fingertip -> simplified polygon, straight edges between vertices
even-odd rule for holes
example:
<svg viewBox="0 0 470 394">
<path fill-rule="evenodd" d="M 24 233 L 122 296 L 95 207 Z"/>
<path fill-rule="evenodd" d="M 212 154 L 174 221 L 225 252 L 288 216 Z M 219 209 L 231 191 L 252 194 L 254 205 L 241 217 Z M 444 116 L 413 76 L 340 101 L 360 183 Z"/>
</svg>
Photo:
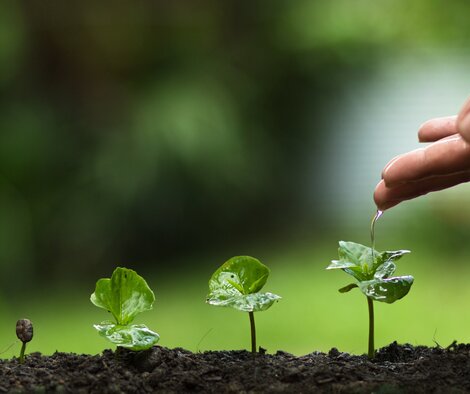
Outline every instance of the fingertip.
<svg viewBox="0 0 470 394">
<path fill-rule="evenodd" d="M 464 104 L 458 115 L 456 123 L 457 123 L 457 127 L 458 131 L 464 140 L 468 143 L 470 143 L 470 97 L 469 97 Z"/>
<path fill-rule="evenodd" d="M 399 204 L 402 201 L 388 201 L 380 206 L 380 208 L 378 205 L 378 209 L 384 212 L 385 211 Z"/>
<path fill-rule="evenodd" d="M 384 202 L 382 198 L 382 193 L 381 189 L 383 184 L 383 181 L 381 181 L 376 187 L 375 191 L 374 189 L 373 198 L 374 202 L 377 207 L 378 210 L 382 210 L 383 212 L 383 208 L 382 206 Z"/>
<path fill-rule="evenodd" d="M 421 124 L 418 130 L 418 138 L 419 142 L 429 142 L 429 138 L 430 128 L 431 130 L 435 127 L 433 127 L 434 119 L 430 119 L 432 120 L 428 120 Z"/>
<path fill-rule="evenodd" d="M 459 116 L 464 113 L 469 113 L 470 111 L 470 96 L 469 96 L 464 103 L 459 113 Z"/>
<path fill-rule="evenodd" d="M 438 140 L 457 133 L 456 122 L 457 116 L 449 116 L 445 117 L 441 117 L 428 120 L 421 125 L 418 130 L 418 138 L 419 142 L 434 142 Z"/>
<path fill-rule="evenodd" d="M 377 207 L 378 210 L 384 211 L 398 204 L 400 202 L 398 201 L 392 201 L 387 199 L 388 189 L 384 180 L 381 180 L 377 185 L 374 191 L 373 198 L 374 202 Z"/>
</svg>

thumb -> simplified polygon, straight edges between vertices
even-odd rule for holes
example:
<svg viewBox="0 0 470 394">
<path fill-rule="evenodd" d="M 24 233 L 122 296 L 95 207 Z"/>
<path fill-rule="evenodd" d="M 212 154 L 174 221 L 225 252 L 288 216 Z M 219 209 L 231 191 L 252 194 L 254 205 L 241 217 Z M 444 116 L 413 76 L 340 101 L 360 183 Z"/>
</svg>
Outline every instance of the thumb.
<svg viewBox="0 0 470 394">
<path fill-rule="evenodd" d="M 457 118 L 456 125 L 457 125 L 457 129 L 460 134 L 464 140 L 468 143 L 470 143 L 470 97 L 469 97 L 463 106 Z"/>
</svg>

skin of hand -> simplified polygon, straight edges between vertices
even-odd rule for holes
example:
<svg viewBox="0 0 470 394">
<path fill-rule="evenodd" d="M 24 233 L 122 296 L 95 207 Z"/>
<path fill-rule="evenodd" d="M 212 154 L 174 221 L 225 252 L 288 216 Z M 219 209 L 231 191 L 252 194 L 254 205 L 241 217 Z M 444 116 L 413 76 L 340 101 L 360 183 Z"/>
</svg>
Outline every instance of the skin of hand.
<svg viewBox="0 0 470 394">
<path fill-rule="evenodd" d="M 404 201 L 435 191 L 445 189 L 470 180 L 470 97 L 457 116 L 453 116 L 433 119 L 426 122 L 420 127 L 418 134 L 419 142 L 432 142 L 425 147 L 415 150 L 396 157 L 387 164 L 382 173 L 382 179 L 376 187 L 374 194 L 374 200 L 379 210 L 386 210 Z"/>
</svg>

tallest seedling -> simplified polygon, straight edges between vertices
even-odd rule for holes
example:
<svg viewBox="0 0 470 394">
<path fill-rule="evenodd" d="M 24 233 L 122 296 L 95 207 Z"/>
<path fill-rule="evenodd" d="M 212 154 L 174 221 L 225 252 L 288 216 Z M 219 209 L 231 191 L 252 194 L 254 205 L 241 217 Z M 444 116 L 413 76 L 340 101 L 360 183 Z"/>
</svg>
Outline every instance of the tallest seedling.
<svg viewBox="0 0 470 394">
<path fill-rule="evenodd" d="M 374 342 L 374 318 L 373 301 L 378 301 L 388 303 L 392 303 L 404 297 L 409 291 L 414 280 L 413 276 L 392 276 L 396 269 L 395 261 L 399 259 L 404 255 L 411 252 L 407 250 L 389 251 L 379 252 L 373 249 L 357 243 L 340 241 L 338 250 L 339 256 L 339 260 L 333 260 L 327 269 L 340 269 L 357 279 L 357 283 L 352 283 L 338 290 L 342 293 L 348 292 L 352 289 L 358 287 L 367 298 L 369 315 L 369 337 L 368 354 L 369 358 L 373 358 L 375 353 Z"/>
</svg>

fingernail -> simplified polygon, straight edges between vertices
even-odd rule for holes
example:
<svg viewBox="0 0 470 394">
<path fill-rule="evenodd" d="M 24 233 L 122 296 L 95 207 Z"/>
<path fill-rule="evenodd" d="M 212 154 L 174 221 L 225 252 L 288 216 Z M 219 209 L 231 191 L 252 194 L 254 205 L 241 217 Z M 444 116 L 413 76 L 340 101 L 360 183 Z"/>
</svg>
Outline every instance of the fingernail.
<svg viewBox="0 0 470 394">
<path fill-rule="evenodd" d="M 390 186 L 389 182 L 390 183 L 393 183 L 393 179 L 390 179 L 389 172 L 389 171 L 394 165 L 401 157 L 403 155 L 399 155 L 390 160 L 386 165 L 382 171 L 381 176 L 382 180 L 388 185 L 386 186 Z"/>
</svg>

